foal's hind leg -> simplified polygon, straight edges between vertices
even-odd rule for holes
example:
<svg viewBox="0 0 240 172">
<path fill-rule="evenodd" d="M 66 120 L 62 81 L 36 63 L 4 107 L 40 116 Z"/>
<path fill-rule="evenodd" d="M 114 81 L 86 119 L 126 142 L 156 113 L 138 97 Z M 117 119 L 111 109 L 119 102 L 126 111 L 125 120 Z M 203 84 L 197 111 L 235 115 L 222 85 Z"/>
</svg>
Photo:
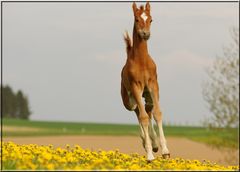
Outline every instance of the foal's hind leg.
<svg viewBox="0 0 240 172">
<path fill-rule="evenodd" d="M 157 152 L 158 150 L 157 134 L 156 133 L 152 123 L 152 118 L 153 102 L 149 91 L 148 90 L 144 92 L 143 96 L 145 99 L 145 109 L 148 114 L 149 118 L 150 118 L 149 125 L 149 133 L 152 143 L 152 148 L 153 152 Z"/>
</svg>

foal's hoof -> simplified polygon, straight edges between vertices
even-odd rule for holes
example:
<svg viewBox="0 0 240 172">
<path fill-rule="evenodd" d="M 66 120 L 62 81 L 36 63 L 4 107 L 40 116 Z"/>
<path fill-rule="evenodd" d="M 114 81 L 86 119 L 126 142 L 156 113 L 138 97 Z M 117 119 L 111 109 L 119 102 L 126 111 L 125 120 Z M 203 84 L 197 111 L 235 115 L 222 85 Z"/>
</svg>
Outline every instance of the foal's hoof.
<svg viewBox="0 0 240 172">
<path fill-rule="evenodd" d="M 147 162 L 149 163 L 153 161 L 155 159 L 153 155 L 151 154 L 147 156 Z"/>
<path fill-rule="evenodd" d="M 156 153 L 158 151 L 158 147 L 154 148 L 151 150 Z"/>
<path fill-rule="evenodd" d="M 151 160 L 147 160 L 147 163 L 151 163 L 154 159 L 149 159 Z"/>
<path fill-rule="evenodd" d="M 170 153 L 166 154 L 164 154 L 162 155 L 163 159 L 169 159 L 170 157 Z"/>
</svg>

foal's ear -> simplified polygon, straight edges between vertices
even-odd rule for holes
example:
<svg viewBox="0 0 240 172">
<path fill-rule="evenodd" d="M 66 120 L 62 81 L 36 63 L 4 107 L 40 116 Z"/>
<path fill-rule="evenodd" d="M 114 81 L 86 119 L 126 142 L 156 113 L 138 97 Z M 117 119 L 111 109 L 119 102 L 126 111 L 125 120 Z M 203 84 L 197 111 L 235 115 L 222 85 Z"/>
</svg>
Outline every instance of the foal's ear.
<svg viewBox="0 0 240 172">
<path fill-rule="evenodd" d="M 146 11 L 149 11 L 150 13 L 150 4 L 151 3 L 147 2 L 145 7 Z"/>
<path fill-rule="evenodd" d="M 137 3 L 133 2 L 132 6 L 134 14 L 135 14 L 138 9 L 136 4 Z"/>
</svg>

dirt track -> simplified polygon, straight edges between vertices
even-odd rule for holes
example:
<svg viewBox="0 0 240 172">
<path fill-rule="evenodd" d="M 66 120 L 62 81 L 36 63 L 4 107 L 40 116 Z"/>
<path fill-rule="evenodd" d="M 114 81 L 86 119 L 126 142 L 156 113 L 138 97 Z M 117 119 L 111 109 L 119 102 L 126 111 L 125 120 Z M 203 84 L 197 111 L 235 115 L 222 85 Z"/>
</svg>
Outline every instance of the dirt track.
<svg viewBox="0 0 240 172">
<path fill-rule="evenodd" d="M 145 153 L 141 141 L 140 137 L 130 136 L 45 136 L 41 137 L 11 137 L 3 138 L 3 141 L 12 141 L 19 144 L 28 144 L 33 143 L 41 145 L 45 145 L 52 144 L 56 147 L 63 147 L 67 144 L 73 145 L 78 144 L 83 148 L 87 148 L 92 150 L 96 150 L 100 149 L 105 150 L 113 150 L 118 149 L 124 153 L 138 153 L 142 155 L 146 154 Z M 188 159 L 208 160 L 225 165 L 239 165 L 239 159 L 238 154 L 239 150 L 237 151 L 228 151 L 230 150 L 220 151 L 212 148 L 204 144 L 192 141 L 185 138 L 169 137 L 167 139 L 169 149 L 171 153 L 172 158 L 176 157 L 180 157 Z M 159 156 L 160 154 L 159 152 L 154 156 Z"/>
</svg>

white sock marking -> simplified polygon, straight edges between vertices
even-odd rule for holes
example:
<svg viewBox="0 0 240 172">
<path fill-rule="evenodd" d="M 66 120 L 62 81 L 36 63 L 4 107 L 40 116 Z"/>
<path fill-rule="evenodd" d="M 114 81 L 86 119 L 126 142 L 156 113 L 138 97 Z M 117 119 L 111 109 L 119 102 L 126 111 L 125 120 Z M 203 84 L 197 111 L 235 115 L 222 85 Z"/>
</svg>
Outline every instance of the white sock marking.
<svg viewBox="0 0 240 172">
<path fill-rule="evenodd" d="M 169 152 L 168 147 L 167 149 L 166 141 L 163 130 L 162 126 L 162 122 L 161 122 L 157 125 L 159 125 L 159 132 L 160 138 L 160 142 L 162 149 L 162 154 L 168 154 Z"/>
</svg>

